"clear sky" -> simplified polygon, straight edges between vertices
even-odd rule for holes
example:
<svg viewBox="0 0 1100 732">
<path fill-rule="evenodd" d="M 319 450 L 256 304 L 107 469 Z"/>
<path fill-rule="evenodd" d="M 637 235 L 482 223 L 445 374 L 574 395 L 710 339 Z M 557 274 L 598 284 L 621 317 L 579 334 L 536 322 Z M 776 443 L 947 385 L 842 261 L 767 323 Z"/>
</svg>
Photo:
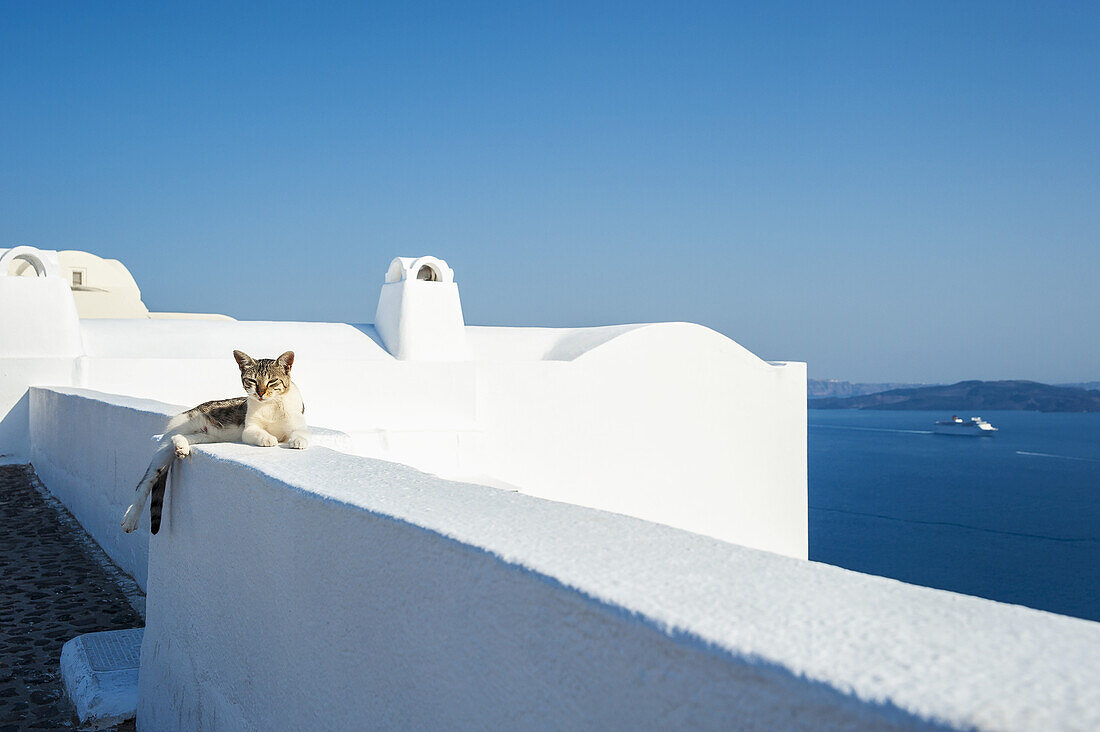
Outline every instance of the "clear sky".
<svg viewBox="0 0 1100 732">
<path fill-rule="evenodd" d="M 896 3 L 869 3 L 441 4 L 10 2 L 0 3 L 0 244 L 83 249 L 126 262 L 152 310 L 219 311 L 241 318 L 370 322 L 389 258 L 431 252 L 455 268 L 468 323 L 566 326 L 669 320 L 693 320 L 725 333 L 766 359 L 807 360 L 811 376 L 870 381 L 951 381 L 965 378 L 1100 379 L 1100 3 Z"/>
</svg>

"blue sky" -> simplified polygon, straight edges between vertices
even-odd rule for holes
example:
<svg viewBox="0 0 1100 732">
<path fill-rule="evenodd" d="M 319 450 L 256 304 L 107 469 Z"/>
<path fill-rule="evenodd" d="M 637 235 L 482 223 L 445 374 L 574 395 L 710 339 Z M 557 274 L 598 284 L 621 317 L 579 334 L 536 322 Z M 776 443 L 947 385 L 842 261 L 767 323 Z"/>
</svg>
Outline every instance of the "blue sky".
<svg viewBox="0 0 1100 732">
<path fill-rule="evenodd" d="M 1099 379 L 1100 362 L 1100 5 L 1036 3 L 491 4 L 8 3 L 0 7 L 0 244 L 84 249 L 126 262 L 152 310 L 212 310 L 247 319 L 371 321 L 386 265 L 393 255 L 436 254 L 455 267 L 469 323 L 562 326 L 673 320 L 697 321 L 723 332 L 765 358 L 809 361 L 810 376 L 870 381 L 947 381 L 968 378 Z"/>
</svg>

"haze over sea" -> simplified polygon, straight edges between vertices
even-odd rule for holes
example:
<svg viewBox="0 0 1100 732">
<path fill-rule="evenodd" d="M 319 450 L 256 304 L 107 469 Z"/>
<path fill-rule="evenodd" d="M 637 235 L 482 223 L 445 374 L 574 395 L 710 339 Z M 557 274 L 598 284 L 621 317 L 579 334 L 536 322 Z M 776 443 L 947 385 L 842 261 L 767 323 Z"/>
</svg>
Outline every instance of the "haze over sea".
<svg viewBox="0 0 1100 732">
<path fill-rule="evenodd" d="M 925 411 L 808 410 L 810 559 L 909 582 L 1100 621 L 1100 414 L 1015 412 L 958 413 L 961 417 L 982 416 L 1000 429 L 991 437 L 952 437 L 931 434 L 933 423 L 952 415 Z"/>
</svg>

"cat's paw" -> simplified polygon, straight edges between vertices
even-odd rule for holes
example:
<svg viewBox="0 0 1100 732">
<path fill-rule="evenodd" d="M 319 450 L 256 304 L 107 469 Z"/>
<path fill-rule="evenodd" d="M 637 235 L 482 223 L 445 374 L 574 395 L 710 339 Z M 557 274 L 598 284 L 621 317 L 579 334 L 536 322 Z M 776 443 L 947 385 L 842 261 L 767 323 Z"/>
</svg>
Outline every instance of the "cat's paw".
<svg viewBox="0 0 1100 732">
<path fill-rule="evenodd" d="M 290 448 L 303 450 L 309 448 L 309 440 L 304 436 L 296 434 L 296 435 L 291 436 L 287 443 Z"/>
<path fill-rule="evenodd" d="M 266 433 L 261 435 L 257 436 L 256 443 L 258 446 L 267 447 L 273 447 L 278 445 L 278 440 L 271 434 Z"/>
<path fill-rule="evenodd" d="M 121 526 L 124 532 L 129 533 L 133 532 L 137 527 L 139 517 L 139 513 L 135 510 L 135 506 L 131 505 L 125 514 L 121 523 Z"/>
<path fill-rule="evenodd" d="M 172 442 L 175 449 L 176 458 L 182 459 L 188 457 L 191 453 L 191 446 L 187 439 L 181 435 L 174 435 L 172 438 Z"/>
</svg>

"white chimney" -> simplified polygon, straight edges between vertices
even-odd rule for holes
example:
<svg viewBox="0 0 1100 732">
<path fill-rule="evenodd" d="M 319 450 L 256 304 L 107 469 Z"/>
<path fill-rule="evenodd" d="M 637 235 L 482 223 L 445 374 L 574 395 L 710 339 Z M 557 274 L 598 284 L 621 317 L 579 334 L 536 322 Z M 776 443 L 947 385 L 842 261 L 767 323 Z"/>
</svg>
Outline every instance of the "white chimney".
<svg viewBox="0 0 1100 732">
<path fill-rule="evenodd" d="M 418 258 L 396 257 L 390 264 L 381 290 L 375 317 L 375 328 L 391 354 L 400 360 L 435 361 L 462 361 L 471 359 L 458 289 L 453 272 L 443 260 L 430 256 L 423 256 Z"/>
</svg>

